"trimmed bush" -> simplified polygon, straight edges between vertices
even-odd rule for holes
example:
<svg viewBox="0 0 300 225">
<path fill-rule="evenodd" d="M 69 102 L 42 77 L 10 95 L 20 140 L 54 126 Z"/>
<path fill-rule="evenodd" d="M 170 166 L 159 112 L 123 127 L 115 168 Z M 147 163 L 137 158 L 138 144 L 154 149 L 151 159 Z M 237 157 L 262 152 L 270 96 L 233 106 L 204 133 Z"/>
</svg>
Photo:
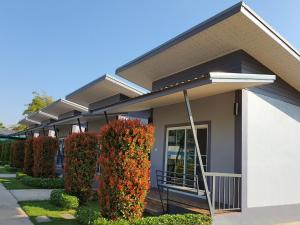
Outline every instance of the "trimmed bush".
<svg viewBox="0 0 300 225">
<path fill-rule="evenodd" d="M 7 172 L 9 172 L 13 173 L 19 171 L 19 169 L 14 167 L 8 166 L 10 165 L 5 165 L 5 168 Z"/>
<path fill-rule="evenodd" d="M 85 207 L 87 206 L 82 206 L 77 210 L 76 214 L 76 218 L 79 223 L 80 224 L 87 225 L 91 225 L 95 223 L 98 219 L 102 217 L 100 212 L 99 209 L 95 208 Z"/>
<path fill-rule="evenodd" d="M 23 178 L 23 177 L 27 176 L 25 173 L 21 172 L 17 172 L 16 174 L 16 178 L 19 179 Z"/>
<path fill-rule="evenodd" d="M 32 176 L 33 174 L 33 158 L 34 160 L 33 151 L 33 138 L 32 138 L 25 140 L 24 153 L 24 169 L 23 171 L 28 175 Z"/>
<path fill-rule="evenodd" d="M 11 141 L 3 141 L 2 144 L 2 150 L 0 158 L 2 162 L 6 162 L 6 163 L 10 162 L 10 158 L 11 146 Z"/>
<path fill-rule="evenodd" d="M 95 175 L 97 158 L 99 154 L 99 149 L 98 142 L 97 138 L 95 134 L 87 133 L 75 133 L 77 134 L 72 134 L 65 139 L 64 175 L 65 183 L 65 192 L 69 194 L 77 196 L 81 202 L 85 202 L 91 197 L 92 191 L 92 181 Z"/>
<path fill-rule="evenodd" d="M 64 192 L 64 190 L 54 190 L 51 192 L 50 199 L 51 203 L 55 205 L 59 206 L 65 209 L 74 209 L 78 208 L 79 204 L 79 199 L 75 196 L 69 195 Z"/>
<path fill-rule="evenodd" d="M 42 137 L 34 138 L 33 145 L 33 154 L 34 158 L 33 169 L 33 173 L 34 177 L 54 177 L 55 175 L 55 156 L 58 149 L 58 142 L 56 138 L 41 136 Z"/>
<path fill-rule="evenodd" d="M 41 178 L 28 176 L 24 176 L 20 178 L 20 179 L 23 184 L 36 188 L 53 189 L 63 188 L 64 186 L 64 180 L 61 178 Z"/>
<path fill-rule="evenodd" d="M 24 166 L 24 144 L 25 144 L 24 140 L 17 140 L 12 143 L 11 148 L 12 155 L 11 156 L 11 165 L 17 168 L 23 168 Z"/>
<path fill-rule="evenodd" d="M 150 165 L 149 154 L 154 141 L 153 135 L 154 131 L 153 125 L 144 125 L 138 120 L 117 120 L 111 122 L 102 128 L 100 134 L 100 146 L 101 150 L 99 160 L 100 167 L 99 186 L 98 192 L 101 212 L 104 217 L 111 219 L 117 219 L 121 218 L 131 220 L 137 219 L 141 217 L 144 210 L 144 200 L 149 189 L 150 171 Z"/>
<path fill-rule="evenodd" d="M 97 209 L 89 208 L 84 206 L 79 208 L 76 215 L 76 219 L 80 224 L 87 225 L 159 225 L 197 225 L 195 224 L 204 225 L 211 225 L 211 217 L 199 214 L 190 214 L 164 215 L 153 217 L 147 217 L 133 221 L 128 221 L 123 219 L 114 221 L 103 218 Z"/>
</svg>

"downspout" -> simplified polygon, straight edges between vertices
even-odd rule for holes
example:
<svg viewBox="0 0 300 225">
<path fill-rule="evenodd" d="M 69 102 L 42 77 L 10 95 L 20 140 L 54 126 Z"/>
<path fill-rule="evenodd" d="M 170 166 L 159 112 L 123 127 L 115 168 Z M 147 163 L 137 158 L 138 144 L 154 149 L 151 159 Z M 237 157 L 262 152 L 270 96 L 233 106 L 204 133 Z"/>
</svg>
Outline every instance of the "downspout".
<svg viewBox="0 0 300 225">
<path fill-rule="evenodd" d="M 205 174 L 202 158 L 199 145 L 195 127 L 194 121 L 190 104 L 189 98 L 186 90 L 183 90 L 183 93 L 187 111 L 188 113 L 189 120 L 191 125 L 191 129 L 192 131 L 196 149 L 200 165 L 201 174 L 203 181 L 205 189 L 205 193 L 207 201 L 209 208 L 210 214 L 212 217 L 213 211 L 213 210 L 210 196 L 208 188 L 207 181 Z"/>
</svg>

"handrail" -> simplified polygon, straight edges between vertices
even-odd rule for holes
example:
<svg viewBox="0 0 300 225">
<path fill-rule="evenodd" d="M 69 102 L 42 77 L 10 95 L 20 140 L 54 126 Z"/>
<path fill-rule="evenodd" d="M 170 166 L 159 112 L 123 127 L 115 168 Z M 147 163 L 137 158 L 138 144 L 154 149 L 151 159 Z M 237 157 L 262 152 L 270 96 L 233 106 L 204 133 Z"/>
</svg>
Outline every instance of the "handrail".
<svg viewBox="0 0 300 225">
<path fill-rule="evenodd" d="M 213 172 L 205 172 L 205 175 L 208 176 L 213 176 L 228 177 L 242 177 L 242 174 L 231 173 L 227 173 Z"/>
</svg>

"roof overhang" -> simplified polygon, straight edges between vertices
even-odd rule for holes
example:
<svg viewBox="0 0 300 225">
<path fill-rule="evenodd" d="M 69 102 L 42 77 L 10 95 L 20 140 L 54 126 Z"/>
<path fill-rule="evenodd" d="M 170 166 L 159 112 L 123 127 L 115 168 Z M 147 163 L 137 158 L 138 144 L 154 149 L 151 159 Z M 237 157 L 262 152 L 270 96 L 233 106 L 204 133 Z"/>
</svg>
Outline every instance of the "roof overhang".
<svg viewBox="0 0 300 225">
<path fill-rule="evenodd" d="M 126 83 L 110 75 L 106 74 L 95 80 L 75 91 L 66 96 L 66 99 L 86 107 L 90 104 L 107 98 L 113 96 L 117 94 L 121 94 L 125 95 L 129 97 L 135 97 L 144 94 L 145 92 L 137 89 Z"/>
<path fill-rule="evenodd" d="M 117 74 L 139 85 L 148 89 L 152 89 L 152 82 L 168 76 L 227 54 L 241 49 L 259 61 L 292 86 L 300 91 L 300 78 L 299 74 L 300 68 L 300 56 L 298 51 L 294 48 L 244 3 L 239 3 L 207 20 L 143 55 L 120 67 L 116 71 Z"/>
<path fill-rule="evenodd" d="M 105 118 L 105 117 L 104 113 L 96 114 L 88 113 L 84 113 L 79 115 L 73 116 L 69 116 L 71 117 L 61 119 L 57 121 L 55 121 L 49 124 L 48 126 L 51 126 L 56 125 L 54 126 L 70 125 L 77 124 L 78 122 L 78 118 L 80 121 L 80 123 L 84 123 L 89 122 L 95 120 L 104 120 Z M 108 117 L 114 116 L 117 114 L 108 114 Z"/>
<path fill-rule="evenodd" d="M 164 89 L 157 91 L 116 104 L 95 110 L 94 113 L 101 113 L 105 111 L 111 113 L 140 111 L 179 103 L 184 101 L 182 91 L 187 90 L 190 100 L 192 100 L 224 93 L 237 90 L 273 83 L 276 79 L 276 75 L 248 74 L 224 73 L 211 72 L 211 73 L 199 77 L 199 78 L 178 84 L 172 85 Z"/>
<path fill-rule="evenodd" d="M 81 112 L 88 112 L 88 108 L 84 106 L 78 104 L 64 99 L 59 99 L 41 110 L 41 111 L 53 116 L 57 117 L 63 114 L 71 111 L 74 110 Z"/>
<path fill-rule="evenodd" d="M 46 113 L 40 110 L 27 116 L 28 119 L 42 123 L 44 121 L 49 119 L 53 119 L 57 120 L 58 118 L 57 116 L 53 116 L 53 115 Z"/>
<path fill-rule="evenodd" d="M 18 122 L 20 123 L 18 124 L 28 125 L 26 126 L 35 125 L 40 125 L 41 123 L 41 122 L 30 119 L 26 117 L 24 118 Z"/>
</svg>

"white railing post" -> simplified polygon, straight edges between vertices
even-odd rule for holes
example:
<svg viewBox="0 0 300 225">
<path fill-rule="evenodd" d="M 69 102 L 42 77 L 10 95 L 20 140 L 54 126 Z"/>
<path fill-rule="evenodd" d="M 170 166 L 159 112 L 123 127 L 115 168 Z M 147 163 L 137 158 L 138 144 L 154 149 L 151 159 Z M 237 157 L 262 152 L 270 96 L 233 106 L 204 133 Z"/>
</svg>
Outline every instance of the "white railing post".
<svg viewBox="0 0 300 225">
<path fill-rule="evenodd" d="M 215 208 L 215 186 L 216 176 L 212 176 L 212 193 L 211 191 L 212 199 L 212 208 L 214 214 Z"/>
</svg>

